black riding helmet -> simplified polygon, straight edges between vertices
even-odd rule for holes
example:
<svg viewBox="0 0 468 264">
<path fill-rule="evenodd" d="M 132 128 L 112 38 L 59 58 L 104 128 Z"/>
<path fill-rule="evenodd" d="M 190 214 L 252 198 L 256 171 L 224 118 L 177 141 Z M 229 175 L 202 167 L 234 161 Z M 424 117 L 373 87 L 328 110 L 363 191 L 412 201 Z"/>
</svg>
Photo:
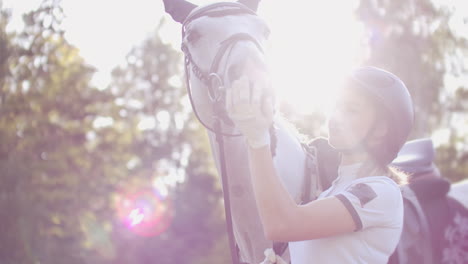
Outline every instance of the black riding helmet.
<svg viewBox="0 0 468 264">
<path fill-rule="evenodd" d="M 358 68 L 351 72 L 347 79 L 348 85 L 362 90 L 373 98 L 383 115 L 381 119 L 385 120 L 389 128 L 383 143 L 376 149 L 371 149 L 367 146 L 363 146 L 377 159 L 378 163 L 386 166 L 396 157 L 399 151 L 406 141 L 412 128 L 414 120 L 414 112 L 412 100 L 409 92 L 403 81 L 393 74 L 380 68 L 367 66 Z"/>
</svg>

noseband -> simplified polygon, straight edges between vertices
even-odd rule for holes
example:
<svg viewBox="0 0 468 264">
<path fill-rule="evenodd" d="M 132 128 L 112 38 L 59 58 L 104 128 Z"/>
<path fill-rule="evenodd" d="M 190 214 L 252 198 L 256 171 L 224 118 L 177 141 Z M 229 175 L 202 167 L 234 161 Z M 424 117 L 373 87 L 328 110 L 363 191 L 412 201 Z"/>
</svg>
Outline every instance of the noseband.
<svg viewBox="0 0 468 264">
<path fill-rule="evenodd" d="M 224 79 L 227 66 L 220 70 L 220 65 L 223 58 L 226 57 L 226 65 L 233 48 L 238 42 L 245 41 L 253 42 L 258 49 L 263 53 L 263 49 L 257 40 L 247 33 L 237 33 L 233 34 L 219 44 L 219 47 L 210 66 L 209 72 L 206 72 L 194 61 L 187 44 L 183 42 L 186 40 L 186 29 L 187 25 L 196 19 L 204 16 L 217 17 L 221 17 L 231 15 L 241 15 L 245 14 L 256 15 L 253 11 L 241 4 L 235 3 L 219 3 L 206 6 L 193 13 L 190 14 L 183 24 L 182 31 L 182 50 L 185 55 L 185 65 L 186 83 L 192 108 L 197 118 L 203 126 L 216 135 L 216 140 L 218 144 L 219 153 L 220 169 L 222 181 L 225 210 L 227 232 L 232 261 L 233 264 L 240 264 L 239 255 L 239 250 L 235 241 L 232 220 L 230 203 L 229 182 L 226 165 L 224 143 L 224 136 L 232 137 L 242 135 L 239 133 L 225 133 L 222 129 L 222 123 L 234 128 L 234 124 L 228 116 L 225 107 L 225 84 Z M 198 113 L 192 97 L 190 82 L 190 65 L 194 75 L 208 88 L 208 95 L 213 108 L 214 128 L 204 122 Z"/>
<path fill-rule="evenodd" d="M 214 114 L 226 124 L 234 128 L 234 125 L 228 116 L 225 109 L 224 104 L 225 81 L 223 77 L 225 76 L 226 68 L 220 74 L 220 65 L 222 60 L 225 56 L 229 56 L 233 48 L 238 42 L 247 41 L 254 43 L 258 50 L 263 53 L 263 49 L 255 37 L 243 32 L 233 34 L 219 44 L 219 47 L 210 67 L 209 72 L 204 71 L 194 60 L 186 43 L 184 43 L 186 34 L 186 29 L 187 25 L 196 19 L 204 16 L 213 17 L 221 17 L 229 15 L 243 15 L 248 14 L 257 16 L 255 12 L 246 7 L 241 4 L 233 3 L 219 3 L 200 8 L 195 14 L 191 15 L 184 21 L 182 29 L 182 50 L 185 56 L 184 64 L 186 77 L 186 83 L 191 104 L 195 114 L 200 122 L 204 126 L 209 130 L 216 133 L 220 133 L 224 136 L 240 136 L 240 133 L 228 133 L 217 131 L 212 127 L 204 122 L 197 112 L 192 96 L 190 82 L 190 66 L 194 75 L 208 88 L 208 96 L 213 104 Z M 227 9 L 214 10 L 221 7 Z"/>
</svg>

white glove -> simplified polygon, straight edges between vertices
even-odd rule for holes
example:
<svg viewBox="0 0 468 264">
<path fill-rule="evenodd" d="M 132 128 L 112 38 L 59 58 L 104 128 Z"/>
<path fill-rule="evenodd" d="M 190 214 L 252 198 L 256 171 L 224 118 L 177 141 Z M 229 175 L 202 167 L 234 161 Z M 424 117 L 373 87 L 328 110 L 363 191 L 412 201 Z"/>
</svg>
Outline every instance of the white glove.
<svg viewBox="0 0 468 264">
<path fill-rule="evenodd" d="M 264 78 L 255 78 L 258 79 L 255 83 L 250 83 L 247 76 L 243 75 L 241 78 L 233 82 L 230 88 L 226 89 L 226 106 L 228 114 L 242 134 L 246 137 L 248 144 L 253 148 L 259 148 L 270 144 L 270 136 L 269 129 L 273 123 L 274 111 L 273 94 L 268 90 L 271 89 Z"/>
<path fill-rule="evenodd" d="M 287 264 L 280 256 L 276 255 L 273 249 L 269 248 L 264 251 L 265 259 L 259 264 Z"/>
</svg>

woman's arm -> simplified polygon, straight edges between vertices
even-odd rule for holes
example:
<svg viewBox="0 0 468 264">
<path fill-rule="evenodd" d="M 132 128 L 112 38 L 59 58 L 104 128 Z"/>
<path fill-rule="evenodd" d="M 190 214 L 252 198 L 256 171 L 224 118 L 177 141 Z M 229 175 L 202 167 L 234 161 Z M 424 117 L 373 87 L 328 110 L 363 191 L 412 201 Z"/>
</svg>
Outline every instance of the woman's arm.
<svg viewBox="0 0 468 264">
<path fill-rule="evenodd" d="M 356 230 L 356 225 L 349 211 L 339 199 L 335 197 L 331 197 L 311 202 L 305 205 L 297 205 L 293 199 L 286 190 L 277 175 L 271 155 L 269 146 L 258 148 L 249 148 L 249 158 L 252 182 L 257 205 L 266 237 L 271 240 L 276 241 L 294 241 L 307 240 L 321 238 L 349 232 Z"/>
<path fill-rule="evenodd" d="M 258 67 L 253 66 L 257 65 L 248 60 L 245 69 L 245 74 L 235 81 L 231 85 L 226 91 L 226 109 L 230 118 L 234 121 L 236 126 L 246 138 L 249 146 L 249 158 L 252 181 L 256 200 L 265 234 L 270 240 L 279 241 L 292 241 L 314 239 L 354 231 L 356 227 L 351 215 L 341 201 L 334 197 L 312 202 L 306 205 L 297 205 L 283 186 L 276 173 L 270 151 L 269 142 L 270 144 L 269 129 L 273 122 L 274 108 L 268 76 L 268 72 Z"/>
</svg>

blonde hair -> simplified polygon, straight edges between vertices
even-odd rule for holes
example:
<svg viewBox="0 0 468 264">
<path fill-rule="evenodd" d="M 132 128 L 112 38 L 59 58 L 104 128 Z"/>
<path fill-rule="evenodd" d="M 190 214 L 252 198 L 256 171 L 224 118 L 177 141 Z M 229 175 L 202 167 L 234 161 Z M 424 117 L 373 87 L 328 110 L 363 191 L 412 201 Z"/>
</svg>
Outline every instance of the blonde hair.
<svg viewBox="0 0 468 264">
<path fill-rule="evenodd" d="M 358 172 L 358 177 L 375 176 L 386 176 L 393 180 L 399 185 L 404 185 L 408 183 L 408 175 L 404 172 L 390 165 L 381 166 L 376 162 L 371 159 L 363 163 Z"/>
<path fill-rule="evenodd" d="M 408 184 L 408 181 L 409 175 L 401 170 L 400 170 L 395 167 L 388 165 L 390 166 L 387 166 L 388 173 L 388 177 L 395 181 L 398 185 L 404 185 Z"/>
</svg>

